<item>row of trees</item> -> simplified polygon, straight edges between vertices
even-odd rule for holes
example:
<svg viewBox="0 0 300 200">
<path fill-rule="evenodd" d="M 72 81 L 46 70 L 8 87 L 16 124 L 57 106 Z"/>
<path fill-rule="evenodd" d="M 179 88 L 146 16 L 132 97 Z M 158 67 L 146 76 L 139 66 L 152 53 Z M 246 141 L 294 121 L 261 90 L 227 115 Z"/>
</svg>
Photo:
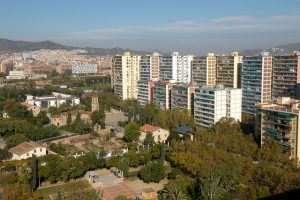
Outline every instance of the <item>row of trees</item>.
<svg viewBox="0 0 300 200">
<path fill-rule="evenodd" d="M 0 119 L 0 135 L 6 140 L 7 144 L 7 148 L 10 148 L 28 140 L 31 140 L 35 141 L 44 139 L 57 136 L 60 134 L 59 130 L 54 126 L 45 126 L 39 125 L 39 123 L 35 124 L 31 123 L 26 120 L 16 119 L 13 120 L 9 119 Z"/>
</svg>

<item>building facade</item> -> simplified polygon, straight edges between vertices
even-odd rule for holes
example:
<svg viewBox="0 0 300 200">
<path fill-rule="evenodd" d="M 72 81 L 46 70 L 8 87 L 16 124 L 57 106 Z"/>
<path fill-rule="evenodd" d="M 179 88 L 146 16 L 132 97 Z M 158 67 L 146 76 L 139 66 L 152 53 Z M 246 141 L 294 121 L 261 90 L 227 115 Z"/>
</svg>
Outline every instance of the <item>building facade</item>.
<svg viewBox="0 0 300 200">
<path fill-rule="evenodd" d="M 152 134 L 154 138 L 154 142 L 157 143 L 165 143 L 170 134 L 169 130 L 168 130 L 158 127 L 148 124 L 146 124 L 139 128 L 141 135 L 139 138 L 139 140 L 142 144 L 143 143 L 146 137 L 147 133 L 152 133 Z"/>
<path fill-rule="evenodd" d="M 157 106 L 159 108 L 164 110 L 169 109 L 170 109 L 171 106 L 170 103 L 172 84 L 168 81 L 160 81 L 155 83 L 154 82 L 153 91 L 153 104 Z"/>
<path fill-rule="evenodd" d="M 194 114 L 195 124 L 204 127 L 212 127 L 216 123 L 223 117 L 231 117 L 238 121 L 241 121 L 241 89 L 225 88 L 222 86 L 219 85 L 215 86 L 204 86 L 196 89 L 194 96 Z"/>
<path fill-rule="evenodd" d="M 234 88 L 241 88 L 241 81 L 242 61 L 242 56 L 238 56 L 238 52 L 231 52 L 230 55 L 218 56 L 217 55 L 216 70 L 216 84 L 224 85 L 225 87 Z"/>
<path fill-rule="evenodd" d="M 209 54 L 205 57 L 194 57 L 192 63 L 192 81 L 198 83 L 198 84 L 203 86 L 206 85 L 216 85 L 216 66 L 217 58 L 214 53 L 207 53 Z"/>
<path fill-rule="evenodd" d="M 172 85 L 171 96 L 171 108 L 173 109 L 175 108 L 186 109 L 192 112 L 193 114 L 194 106 L 194 93 L 197 86 L 196 84 L 179 83 Z"/>
<path fill-rule="evenodd" d="M 282 97 L 277 99 L 275 103 L 260 103 L 256 105 L 256 112 L 255 135 L 256 139 L 259 141 L 261 146 L 269 139 L 273 139 L 283 146 L 285 155 L 286 154 L 291 158 L 293 158 L 299 161 L 300 155 L 300 143 L 299 139 L 300 131 L 300 108 L 300 101 L 292 99 L 288 97 Z"/>
<path fill-rule="evenodd" d="M 272 97 L 273 99 L 281 97 L 289 96 L 290 97 L 296 98 L 297 94 L 297 87 L 300 83 L 300 56 L 299 52 L 295 52 L 290 55 L 274 56 L 273 62 L 272 77 Z"/>
<path fill-rule="evenodd" d="M 176 71 L 173 66 L 173 56 L 161 56 L 159 66 L 159 79 L 162 80 L 176 80 L 177 75 L 175 71 Z M 176 64 L 177 66 L 177 63 Z"/>
<path fill-rule="evenodd" d="M 27 142 L 25 142 L 18 145 L 8 150 L 11 154 L 12 152 L 12 156 L 11 160 L 19 160 L 31 158 L 34 154 L 37 157 L 43 156 L 47 154 L 47 151 L 45 147 L 35 142 L 31 141 Z"/>
<path fill-rule="evenodd" d="M 152 60 L 150 55 L 143 55 L 145 56 L 141 56 L 140 63 L 140 78 L 138 79 L 143 80 L 151 80 L 152 78 L 152 73 L 151 66 L 152 66 L 151 62 Z"/>
<path fill-rule="evenodd" d="M 72 75 L 75 76 L 82 76 L 97 75 L 98 71 L 98 67 L 97 64 L 83 63 L 76 63 L 72 64 Z"/>
<path fill-rule="evenodd" d="M 51 107 L 59 107 L 64 104 L 70 105 L 72 106 L 79 105 L 80 103 L 80 98 L 74 97 L 70 95 L 54 92 L 53 91 L 52 95 L 42 96 L 38 96 L 26 95 L 26 100 L 24 101 L 28 104 L 32 105 L 37 106 L 42 109 L 47 109 Z"/>
<path fill-rule="evenodd" d="M 149 103 L 152 103 L 153 93 L 153 83 L 150 79 L 150 81 L 140 80 L 137 85 L 138 95 L 137 101 L 140 103 L 138 104 L 145 105 Z"/>
<path fill-rule="evenodd" d="M 262 53 L 262 56 L 247 56 L 243 58 L 242 75 L 242 92 L 243 90 L 242 108 L 243 112 L 253 114 L 255 113 L 255 103 L 261 103 L 269 101 L 271 98 L 271 94 L 272 72 L 272 64 L 273 58 L 267 53 Z"/>
<path fill-rule="evenodd" d="M 103 75 L 109 75 L 111 74 L 112 62 L 112 57 L 108 55 L 106 56 L 100 56 L 98 62 L 98 74 Z"/>
<path fill-rule="evenodd" d="M 192 61 L 194 56 L 190 55 L 183 56 L 179 55 L 177 57 L 177 62 L 176 60 L 177 66 L 177 82 L 186 83 L 190 83 L 192 80 Z"/>
<path fill-rule="evenodd" d="M 131 55 L 130 52 L 126 52 L 121 56 L 115 56 L 113 57 L 112 76 L 113 74 L 112 82 L 115 94 L 121 99 L 123 100 L 130 99 L 137 99 L 137 83 L 139 79 L 140 60 L 140 56 L 136 55 Z"/>
</svg>

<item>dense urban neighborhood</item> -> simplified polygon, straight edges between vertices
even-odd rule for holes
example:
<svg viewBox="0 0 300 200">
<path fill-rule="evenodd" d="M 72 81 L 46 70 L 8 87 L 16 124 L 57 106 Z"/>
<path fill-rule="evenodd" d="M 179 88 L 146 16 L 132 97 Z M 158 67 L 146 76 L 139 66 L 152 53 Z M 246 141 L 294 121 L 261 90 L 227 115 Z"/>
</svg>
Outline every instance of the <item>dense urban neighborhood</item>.
<svg viewBox="0 0 300 200">
<path fill-rule="evenodd" d="M 2 199 L 88 199 L 119 200 L 128 199 L 147 200 L 160 199 L 164 200 L 241 199 L 259 199 L 279 195 L 294 195 L 289 193 L 300 188 L 299 153 L 299 128 L 300 102 L 298 98 L 300 55 L 297 51 L 286 55 L 273 55 L 265 52 L 255 56 L 240 56 L 238 52 L 232 52 L 227 55 L 210 53 L 206 56 L 182 55 L 178 51 L 166 56 L 157 52 L 147 55 L 140 55 L 127 52 L 114 56 L 91 56 L 80 50 L 44 50 L 5 54 L 1 55 L 0 121 L 1 147 L 0 153 L 1 159 L 0 193 Z"/>
</svg>

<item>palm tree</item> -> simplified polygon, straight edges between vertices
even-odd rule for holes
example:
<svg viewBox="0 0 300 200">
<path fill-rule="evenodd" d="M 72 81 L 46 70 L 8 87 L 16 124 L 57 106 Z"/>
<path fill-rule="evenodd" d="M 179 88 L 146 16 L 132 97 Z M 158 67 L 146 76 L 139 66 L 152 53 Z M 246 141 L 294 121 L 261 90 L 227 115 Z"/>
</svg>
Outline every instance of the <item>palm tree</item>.
<svg viewBox="0 0 300 200">
<path fill-rule="evenodd" d="M 186 195 L 180 190 L 176 187 L 173 185 L 170 184 L 168 185 L 163 189 L 162 194 L 162 200 L 187 200 Z"/>
</svg>

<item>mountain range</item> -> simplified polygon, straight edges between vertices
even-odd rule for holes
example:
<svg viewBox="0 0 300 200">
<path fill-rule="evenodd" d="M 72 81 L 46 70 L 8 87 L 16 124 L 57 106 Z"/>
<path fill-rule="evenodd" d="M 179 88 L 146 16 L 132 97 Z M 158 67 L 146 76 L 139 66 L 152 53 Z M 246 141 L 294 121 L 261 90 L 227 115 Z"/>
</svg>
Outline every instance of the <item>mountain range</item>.
<svg viewBox="0 0 300 200">
<path fill-rule="evenodd" d="M 79 47 L 74 47 L 62 45 L 52 41 L 47 40 L 45 41 L 36 42 L 20 41 L 16 41 L 0 38 L 0 54 L 7 53 L 20 52 L 29 51 L 33 51 L 42 49 L 59 50 L 66 50 L 81 49 L 85 49 L 88 53 L 90 55 L 114 55 L 121 54 L 126 51 L 129 51 L 133 53 L 140 54 L 145 54 L 149 52 L 144 51 L 140 51 L 128 49 L 118 48 L 120 47 L 112 48 L 95 48 L 87 47 L 83 48 Z"/>
<path fill-rule="evenodd" d="M 114 55 L 121 54 L 126 51 L 130 51 L 137 54 L 146 54 L 150 52 L 144 51 L 134 50 L 128 49 L 118 48 L 120 47 L 112 48 L 96 48 L 86 47 L 84 48 L 67 46 L 59 44 L 55 42 L 47 40 L 45 41 L 36 42 L 20 41 L 16 41 L 5 39 L 0 38 L 0 54 L 17 52 L 32 51 L 43 49 L 58 50 L 85 49 L 89 55 Z M 271 48 L 263 49 L 253 49 L 242 51 L 240 55 L 258 55 L 263 51 L 267 51 L 274 55 L 280 54 L 284 54 L 288 53 L 292 51 L 300 51 L 300 42 L 291 44 L 276 46 Z"/>
</svg>

